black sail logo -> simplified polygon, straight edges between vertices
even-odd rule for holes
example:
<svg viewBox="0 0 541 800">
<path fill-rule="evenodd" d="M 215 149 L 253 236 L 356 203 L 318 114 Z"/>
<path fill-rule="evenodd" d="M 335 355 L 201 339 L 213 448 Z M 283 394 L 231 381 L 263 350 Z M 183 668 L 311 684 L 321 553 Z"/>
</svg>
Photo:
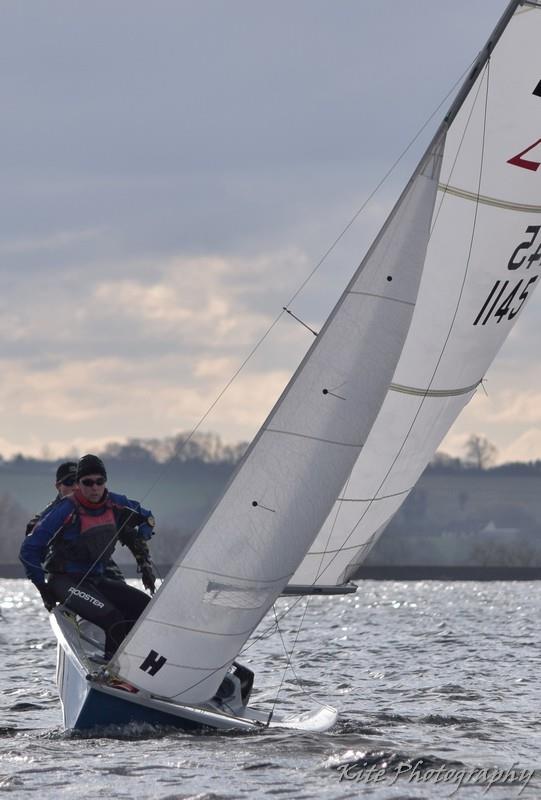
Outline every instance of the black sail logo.
<svg viewBox="0 0 541 800">
<path fill-rule="evenodd" d="M 155 650 L 151 650 L 142 663 L 139 668 L 144 671 L 149 673 L 153 677 L 163 667 L 167 660 L 164 656 L 160 656 Z"/>
</svg>

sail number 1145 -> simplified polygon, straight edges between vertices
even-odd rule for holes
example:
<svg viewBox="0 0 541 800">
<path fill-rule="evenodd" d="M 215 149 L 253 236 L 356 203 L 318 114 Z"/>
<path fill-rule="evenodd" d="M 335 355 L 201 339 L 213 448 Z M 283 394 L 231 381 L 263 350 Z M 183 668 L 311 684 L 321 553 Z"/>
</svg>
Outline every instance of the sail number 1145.
<svg viewBox="0 0 541 800">
<path fill-rule="evenodd" d="M 539 277 L 536 275 L 529 278 L 524 276 L 517 281 L 507 280 L 497 280 L 493 286 L 482 307 L 474 321 L 474 325 L 480 324 L 484 325 L 491 319 L 499 323 L 504 319 L 512 320 L 518 313 L 526 300 L 530 290 Z M 508 262 L 508 270 L 516 270 L 522 268 L 528 270 L 533 265 L 541 262 L 541 243 L 534 249 L 541 226 L 527 226 L 526 233 L 530 237 L 517 246 Z"/>
</svg>

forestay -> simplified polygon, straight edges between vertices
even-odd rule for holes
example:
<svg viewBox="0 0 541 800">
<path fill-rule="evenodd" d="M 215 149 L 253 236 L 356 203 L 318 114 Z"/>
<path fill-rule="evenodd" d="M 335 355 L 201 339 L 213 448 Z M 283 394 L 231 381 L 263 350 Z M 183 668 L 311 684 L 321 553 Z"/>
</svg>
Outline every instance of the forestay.
<svg viewBox="0 0 541 800">
<path fill-rule="evenodd" d="M 426 250 L 439 177 L 444 133 L 437 136 L 383 229 L 285 391 L 258 434 L 214 510 L 114 658 L 112 669 L 132 684 L 158 695 L 188 703 L 202 703 L 214 695 L 232 661 L 296 570 L 333 505 L 362 448 L 388 390 L 410 324 Z"/>
<path fill-rule="evenodd" d="M 537 3 L 518 6 L 447 134 L 440 183 L 425 266 L 412 323 L 390 390 L 350 477 L 306 558 L 291 582 L 295 584 L 339 584 L 349 579 L 383 529 L 407 496 L 460 411 L 476 391 L 489 366 L 539 282 L 541 254 L 541 9 Z"/>
</svg>

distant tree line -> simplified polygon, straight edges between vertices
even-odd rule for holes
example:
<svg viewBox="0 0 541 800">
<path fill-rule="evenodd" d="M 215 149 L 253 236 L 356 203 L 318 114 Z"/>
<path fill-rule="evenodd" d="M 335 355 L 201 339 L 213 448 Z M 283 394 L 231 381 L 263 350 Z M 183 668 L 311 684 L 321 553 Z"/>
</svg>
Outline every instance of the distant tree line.
<svg viewBox="0 0 541 800">
<path fill-rule="evenodd" d="M 175 463 L 233 466 L 240 460 L 249 445 L 245 442 L 230 445 L 223 443 L 219 436 L 213 433 L 180 434 L 163 438 L 131 438 L 126 443 L 110 442 L 97 453 L 107 461 L 113 460 L 125 464 L 147 466 L 154 464 L 162 465 Z M 464 445 L 464 458 L 454 457 L 441 451 L 437 452 L 427 468 L 429 472 L 486 471 L 503 474 L 536 474 L 541 472 L 541 460 L 526 462 L 513 462 L 494 466 L 498 450 L 486 437 L 472 433 Z M 7 460 L 0 453 L 0 466 L 3 462 L 13 468 L 19 466 L 23 469 L 28 463 L 54 464 L 67 459 L 77 460 L 77 454 L 72 452 L 59 459 L 29 457 L 19 454 Z"/>
<path fill-rule="evenodd" d="M 492 474 L 511 475 L 529 475 L 541 473 L 541 459 L 529 462 L 511 462 L 499 465 L 494 464 L 497 454 L 497 449 L 486 437 L 471 433 L 464 446 L 464 458 L 453 457 L 441 451 L 437 452 L 427 468 L 427 472 L 446 473 L 452 473 L 461 471 L 488 472 Z"/>
<path fill-rule="evenodd" d="M 240 460 L 248 445 L 243 442 L 232 445 L 224 444 L 218 435 L 211 433 L 197 433 L 193 435 L 180 433 L 175 436 L 163 438 L 131 438 L 125 443 L 110 442 L 97 453 L 106 461 L 114 460 L 125 463 L 147 465 L 154 463 L 161 464 L 196 462 L 212 464 L 234 465 Z M 57 463 L 64 460 L 77 460 L 78 454 L 69 451 L 65 456 L 55 459 L 49 457 L 37 458 L 18 454 L 7 460 L 0 453 L 0 461 L 11 466 L 24 465 L 30 463 Z"/>
<path fill-rule="evenodd" d="M 442 475 L 446 509 L 437 493 L 438 481 L 423 485 L 423 478 L 404 503 L 370 556 L 373 563 L 399 564 L 422 558 L 428 563 L 474 563 L 480 565 L 496 563 L 541 563 L 541 524 L 531 495 L 521 497 L 519 504 L 511 495 L 498 495 L 495 503 L 491 476 L 528 477 L 541 476 L 541 461 L 494 466 L 496 448 L 483 436 L 471 435 L 465 444 L 463 459 L 438 451 L 426 471 L 426 477 Z M 159 521 L 158 534 L 153 541 L 152 550 L 156 563 L 169 564 L 173 562 L 216 501 L 246 449 L 247 444 L 225 445 L 215 433 L 199 433 L 192 436 L 180 434 L 162 439 L 133 438 L 126 443 L 111 442 L 100 451 L 113 480 L 129 495 L 142 500 L 152 492 L 149 502 Z M 0 491 L 0 564 L 15 563 L 26 521 L 52 497 L 54 472 L 60 460 L 78 458 L 73 452 L 54 460 L 44 454 L 40 459 L 18 455 L 10 459 L 0 458 L 0 486 L 3 471 L 6 479 Z"/>
</svg>

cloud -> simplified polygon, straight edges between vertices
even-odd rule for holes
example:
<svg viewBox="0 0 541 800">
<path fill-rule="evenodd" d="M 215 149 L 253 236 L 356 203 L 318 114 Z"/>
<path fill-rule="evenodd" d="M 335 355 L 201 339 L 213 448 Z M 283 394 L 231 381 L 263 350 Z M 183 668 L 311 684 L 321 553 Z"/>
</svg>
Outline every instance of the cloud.
<svg viewBox="0 0 541 800">
<path fill-rule="evenodd" d="M 73 230 L 53 232 L 45 236 L 37 236 L 10 240 L 8 239 L 0 240 L 0 256 L 16 254 L 25 254 L 33 252 L 43 253 L 43 251 L 51 250 L 56 252 L 65 248 L 72 248 L 78 245 L 83 245 L 103 234 L 103 230 L 97 229 Z"/>
<path fill-rule="evenodd" d="M 514 461 L 535 461 L 541 459 L 541 430 L 537 428 L 531 428 L 523 432 L 514 440 L 510 446 L 503 448 L 499 454 L 498 463 L 504 463 Z"/>
<path fill-rule="evenodd" d="M 217 430 L 224 431 L 224 440 L 231 443 L 252 438 L 262 424 L 290 378 L 290 372 L 276 372 L 252 373 L 238 378 L 206 419 L 202 430 Z M 166 392 L 161 392 L 162 412 L 171 426 L 180 419 L 189 420 L 189 428 L 198 423 L 202 415 L 218 395 L 221 388 L 213 380 L 211 393 L 203 387 L 183 389 L 170 389 Z"/>
<path fill-rule="evenodd" d="M 140 360 L 155 352 L 201 351 L 211 346 L 234 348 L 247 347 L 270 323 L 305 269 L 306 258 L 301 252 L 291 250 L 250 257 L 177 257 L 123 262 L 116 265 L 114 272 L 101 262 L 78 268 L 58 282 L 51 282 L 45 274 L 33 279 L 31 291 L 27 285 L 14 284 L 0 299 L 0 331 L 4 340 L 3 356 L 19 358 L 26 353 L 29 360 L 37 356 L 52 361 L 77 356 L 93 357 L 112 353 Z"/>
<path fill-rule="evenodd" d="M 92 305 L 105 317 L 114 315 L 125 321 L 136 321 L 142 332 L 166 337 L 176 334 L 192 340 L 200 340 L 204 330 L 206 340 L 212 336 L 219 339 L 232 334 L 236 327 L 240 326 L 249 333 L 262 322 L 261 318 L 250 319 L 247 309 L 243 321 L 237 320 L 233 293 L 223 288 L 227 277 L 234 274 L 234 265 L 222 259 L 208 257 L 199 259 L 179 259 L 165 265 L 158 280 L 146 282 L 140 279 L 109 280 L 98 284 L 93 292 Z"/>
<path fill-rule="evenodd" d="M 479 391 L 461 414 L 441 444 L 440 449 L 456 457 L 463 457 L 465 444 L 472 432 L 484 436 L 496 446 L 498 450 L 496 462 L 501 464 L 508 461 L 535 460 L 541 457 L 541 439 L 536 434 L 535 424 L 541 426 L 541 370 L 531 370 L 523 376 L 521 384 L 515 384 L 515 389 L 509 389 L 505 369 L 500 374 L 495 366 L 495 376 L 491 382 L 493 386 L 488 396 Z M 538 385 L 539 389 L 531 388 Z"/>
<path fill-rule="evenodd" d="M 141 0 L 83 3 L 52 0 L 46 6 L 10 4 L 3 10 L 0 43 L 3 59 L 0 95 L 3 111 L 0 212 L 4 233 L 0 242 L 1 448 L 38 452 L 41 446 L 171 434 L 192 424 L 227 382 L 396 157 L 474 56 L 506 0 L 462 0 L 437 6 L 421 0 L 395 4 L 391 16 L 384 4 L 311 0 L 265 4 L 242 0 L 208 2 L 160 0 L 153 7 Z M 208 424 L 228 439 L 247 438 L 311 343 L 311 334 L 287 316 L 272 331 Z M 313 328 L 320 328 L 412 168 L 423 145 L 422 140 L 293 304 L 293 311 Z M 533 304 L 524 314 L 500 361 L 513 376 L 513 392 L 531 391 L 531 343 L 541 335 Z M 510 420 L 493 419 L 493 437 L 520 436 Z M 461 424 L 474 431 L 481 421 L 471 403 Z M 496 370 L 494 397 L 505 383 Z M 426 80 L 427 65 L 436 65 L 433 78 Z M 412 52 L 411 40 L 423 42 Z"/>
<path fill-rule="evenodd" d="M 60 457 L 68 451 L 95 448 L 111 441 L 124 441 L 133 437 L 163 437 L 182 430 L 192 430 L 218 396 L 230 375 L 230 361 L 202 362 L 198 375 L 183 386 L 182 373 L 187 364 L 165 356 L 143 379 L 136 363 L 112 358 L 66 363 L 53 370 L 30 372 L 8 361 L 0 364 L 6 379 L 0 388 L 0 410 L 4 418 L 17 415 L 18 426 L 0 440 L 0 454 L 9 456 L 21 451 L 28 454 L 39 454 L 46 451 L 53 457 Z M 290 377 L 290 372 L 264 372 L 242 373 L 205 421 L 203 429 L 223 431 L 223 439 L 232 443 L 252 437 L 265 418 Z"/>
<path fill-rule="evenodd" d="M 301 252 L 287 251 L 253 258 L 173 258 L 155 262 L 147 277 L 136 261 L 130 278 L 90 281 L 84 298 L 79 302 L 80 286 L 75 282 L 52 287 L 40 278 L 34 295 L 29 296 L 25 314 L 4 317 L 4 357 L 0 363 L 4 380 L 0 386 L 0 407 L 4 419 L 13 419 L 9 435 L 4 436 L 4 455 L 19 451 L 36 453 L 48 445 L 57 456 L 77 442 L 122 441 L 131 437 L 164 436 L 193 427 L 236 372 L 257 341 L 266 332 L 281 309 L 275 297 L 297 279 L 306 262 Z M 272 341 L 265 341 L 206 424 L 230 441 L 251 437 L 270 409 L 269 400 L 278 395 L 312 339 L 303 328 L 286 317 L 274 329 Z"/>
<path fill-rule="evenodd" d="M 497 396 L 490 404 L 486 403 L 485 414 L 486 421 L 492 424 L 513 424 L 519 421 L 523 424 L 541 424 L 541 390 L 506 390 Z"/>
</svg>

